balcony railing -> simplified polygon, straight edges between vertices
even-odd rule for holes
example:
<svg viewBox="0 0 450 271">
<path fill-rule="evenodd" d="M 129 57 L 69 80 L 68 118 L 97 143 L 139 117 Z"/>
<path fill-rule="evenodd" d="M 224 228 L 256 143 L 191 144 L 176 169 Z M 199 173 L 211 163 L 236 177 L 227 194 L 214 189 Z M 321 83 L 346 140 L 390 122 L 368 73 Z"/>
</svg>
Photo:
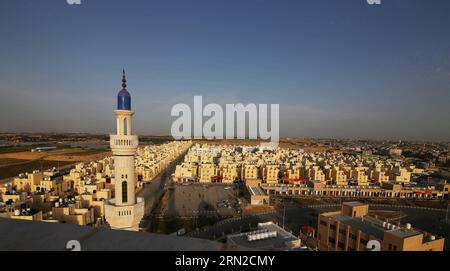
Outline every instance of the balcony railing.
<svg viewBox="0 0 450 271">
<path fill-rule="evenodd" d="M 110 138 L 110 144 L 111 148 L 137 148 L 139 143 L 138 140 L 138 136 L 134 135 L 111 135 Z"/>
</svg>

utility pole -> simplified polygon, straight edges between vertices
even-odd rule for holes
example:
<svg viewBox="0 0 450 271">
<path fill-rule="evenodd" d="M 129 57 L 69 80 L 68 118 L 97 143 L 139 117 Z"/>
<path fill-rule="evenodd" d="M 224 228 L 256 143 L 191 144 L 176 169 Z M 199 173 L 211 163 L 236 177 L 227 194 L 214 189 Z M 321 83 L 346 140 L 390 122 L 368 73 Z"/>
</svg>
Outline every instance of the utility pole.
<svg viewBox="0 0 450 271">
<path fill-rule="evenodd" d="M 445 220 L 447 224 L 448 222 L 448 215 L 449 207 L 450 203 L 448 203 L 447 206 L 446 215 L 446 219 Z"/>
</svg>

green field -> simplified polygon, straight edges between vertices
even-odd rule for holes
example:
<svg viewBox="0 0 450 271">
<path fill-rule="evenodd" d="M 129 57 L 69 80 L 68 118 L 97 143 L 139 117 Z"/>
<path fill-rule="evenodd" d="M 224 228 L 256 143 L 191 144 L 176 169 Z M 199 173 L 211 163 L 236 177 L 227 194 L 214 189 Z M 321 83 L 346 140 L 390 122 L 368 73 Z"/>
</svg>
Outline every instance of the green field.
<svg viewBox="0 0 450 271">
<path fill-rule="evenodd" d="M 105 148 L 103 149 L 95 149 L 83 148 L 79 148 L 80 151 L 76 151 L 67 153 L 64 153 L 65 156 L 84 156 L 98 154 L 110 151 L 110 150 Z M 73 150 L 77 150 L 76 148 Z"/>
<path fill-rule="evenodd" d="M 30 151 L 35 148 L 40 147 L 52 146 L 56 144 L 50 143 L 48 144 L 40 144 L 28 145 L 10 146 L 6 146 L 0 147 L 0 153 L 5 153 L 26 152 Z M 70 145 L 61 144 L 57 144 L 56 147 L 58 149 L 70 148 Z"/>
<path fill-rule="evenodd" d="M 0 153 L 9 153 L 18 152 L 29 151 L 36 146 L 7 146 L 5 147 L 0 147 Z"/>
<path fill-rule="evenodd" d="M 0 169 L 3 166 L 14 164 L 21 163 L 28 161 L 28 160 L 21 159 L 7 158 L 0 158 Z"/>
<path fill-rule="evenodd" d="M 0 168 L 0 179 L 3 179 L 17 176 L 18 174 L 27 172 L 31 172 L 34 170 L 43 170 L 55 167 L 61 167 L 66 165 L 76 163 L 72 161 L 55 161 L 39 160 L 35 160 L 33 161 L 27 162 L 17 165 L 5 166 Z"/>
</svg>

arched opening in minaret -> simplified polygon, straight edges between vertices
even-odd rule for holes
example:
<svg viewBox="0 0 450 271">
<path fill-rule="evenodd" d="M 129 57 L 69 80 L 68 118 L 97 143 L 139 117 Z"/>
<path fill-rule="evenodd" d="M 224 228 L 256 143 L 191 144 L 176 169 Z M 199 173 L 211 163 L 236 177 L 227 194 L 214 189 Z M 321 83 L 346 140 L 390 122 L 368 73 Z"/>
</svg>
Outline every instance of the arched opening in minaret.
<svg viewBox="0 0 450 271">
<path fill-rule="evenodd" d="M 128 135 L 128 123 L 127 118 L 124 118 L 123 121 L 124 121 L 123 125 L 124 129 L 124 135 Z"/>
<path fill-rule="evenodd" d="M 127 198 L 128 194 L 127 187 L 127 183 L 128 182 L 124 181 L 122 183 L 122 201 L 123 203 L 127 203 L 128 199 Z"/>
</svg>

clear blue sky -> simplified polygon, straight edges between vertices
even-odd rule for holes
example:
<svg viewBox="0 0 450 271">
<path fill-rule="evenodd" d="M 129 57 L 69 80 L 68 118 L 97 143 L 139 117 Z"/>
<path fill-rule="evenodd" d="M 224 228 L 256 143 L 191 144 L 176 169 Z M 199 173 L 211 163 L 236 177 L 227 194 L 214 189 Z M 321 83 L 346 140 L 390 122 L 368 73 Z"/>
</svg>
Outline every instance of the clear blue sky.
<svg viewBox="0 0 450 271">
<path fill-rule="evenodd" d="M 1 131 L 70 132 L 108 133 L 115 129 L 113 111 L 120 85 L 122 67 L 126 69 L 136 121 L 135 128 L 140 134 L 169 134 L 172 121 L 170 110 L 175 103 L 193 103 L 193 95 L 203 95 L 204 102 L 229 103 L 279 103 L 281 116 L 281 136 L 308 137 L 450 140 L 450 0 L 384 0 L 380 6 L 368 5 L 365 0 L 185 0 L 181 1 L 117 0 L 83 0 L 80 6 L 67 5 L 65 0 L 1 0 L 0 5 L 0 117 Z"/>
</svg>

